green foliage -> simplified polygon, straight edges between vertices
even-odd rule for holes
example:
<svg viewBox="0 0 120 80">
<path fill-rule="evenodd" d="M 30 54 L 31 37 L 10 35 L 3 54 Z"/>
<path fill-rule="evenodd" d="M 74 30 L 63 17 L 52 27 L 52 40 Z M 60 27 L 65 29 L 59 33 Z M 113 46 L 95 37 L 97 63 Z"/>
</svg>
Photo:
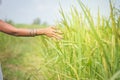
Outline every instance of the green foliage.
<svg viewBox="0 0 120 80">
<path fill-rule="evenodd" d="M 98 12 L 97 26 L 90 12 L 86 6 L 79 0 L 78 1 L 79 5 L 83 12 L 83 14 L 82 14 L 74 7 L 71 8 L 69 14 L 65 14 L 62 8 L 61 8 L 60 12 L 62 17 L 62 20 L 60 24 L 59 23 L 60 28 L 63 32 L 64 39 L 60 41 L 52 41 L 51 39 L 45 38 L 45 39 L 40 37 L 39 40 L 40 47 L 35 47 L 39 50 L 44 62 L 43 63 L 38 71 L 42 74 L 44 79 L 42 80 L 111 80 L 118 80 L 120 79 L 119 74 L 120 76 L 119 70 L 120 72 L 120 62 L 119 64 L 120 58 L 119 60 L 120 54 L 120 39 L 119 35 L 120 28 L 116 26 L 118 25 L 119 27 L 119 18 L 115 18 L 117 15 L 112 11 L 114 10 L 111 1 L 110 2 L 110 7 L 111 11 L 110 16 L 110 20 L 108 20 L 103 17 L 102 18 Z"/>
<path fill-rule="evenodd" d="M 5 23 L 6 22 L 13 25 L 15 23 L 11 20 L 5 19 Z"/>
<path fill-rule="evenodd" d="M 29 66 L 25 66 L 28 65 L 28 62 L 25 63 L 24 61 L 24 57 L 27 57 L 25 56 L 28 52 L 30 55 L 28 56 L 31 56 L 30 52 L 31 54 L 32 52 L 31 53 L 32 49 L 32 44 L 33 38 L 17 37 L 12 36 L 2 33 L 0 33 L 0 62 L 2 66 L 3 76 L 4 74 L 4 80 L 26 80 L 25 72 L 29 69 L 27 69 L 25 68 Z M 29 25 L 18 24 L 20 25 L 13 24 L 17 27 L 23 27 L 21 28 L 30 27 L 28 28 L 32 27 Z M 33 28 L 34 27 L 41 27 L 37 25 L 32 25 Z"/>
<path fill-rule="evenodd" d="M 33 24 L 38 24 L 36 25 L 41 24 L 40 18 L 36 18 L 33 22 Z"/>
<path fill-rule="evenodd" d="M 103 18 L 105 17 L 100 16 L 99 10 L 98 9 L 97 21 L 94 21 L 89 9 L 79 0 L 78 1 L 78 3 L 83 12 L 83 14 L 79 12 L 76 7 L 72 6 L 69 14 L 66 14 L 62 8 L 61 8 L 60 12 L 61 16 L 61 21 L 58 25 L 58 29 L 62 30 L 64 39 L 59 41 L 48 38 L 44 36 L 37 37 L 33 39 L 34 38 L 17 38 L 8 36 L 1 34 L 0 40 L 1 44 L 0 47 L 0 51 L 7 55 L 6 52 L 11 53 L 13 53 L 12 56 L 16 54 L 17 54 L 17 56 L 10 58 L 7 57 L 6 61 L 5 59 L 3 63 L 8 65 L 8 66 L 5 65 L 3 69 L 4 70 L 5 78 L 13 80 L 120 80 L 120 27 L 120 17 L 116 14 L 115 14 L 113 6 L 110 0 L 109 0 L 110 6 L 111 11 L 109 19 Z M 18 27 L 22 27 L 26 26 L 34 28 L 35 27 L 41 27 L 37 25 L 33 25 L 29 26 L 20 24 L 22 25 L 17 25 Z M 12 64 L 15 66 L 10 66 L 10 64 Z M 13 46 L 11 48 L 11 45 L 15 45 Z M 9 73 L 13 73 L 13 75 L 11 74 Z"/>
</svg>

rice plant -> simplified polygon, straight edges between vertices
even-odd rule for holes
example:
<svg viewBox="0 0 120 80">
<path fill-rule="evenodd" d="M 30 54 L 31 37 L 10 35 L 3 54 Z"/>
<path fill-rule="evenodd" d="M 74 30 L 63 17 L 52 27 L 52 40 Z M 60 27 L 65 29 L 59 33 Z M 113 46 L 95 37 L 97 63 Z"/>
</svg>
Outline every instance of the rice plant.
<svg viewBox="0 0 120 80">
<path fill-rule="evenodd" d="M 63 39 L 59 41 L 48 38 L 44 36 L 34 38 L 30 39 L 31 40 L 22 38 L 17 39 L 13 37 L 7 36 L 3 34 L 0 34 L 0 55 L 7 53 L 15 53 L 11 55 L 13 56 L 17 51 L 17 54 L 19 49 L 19 53 L 23 53 L 22 59 L 18 58 L 21 55 L 15 54 L 19 56 L 16 57 L 22 62 L 16 63 L 18 65 L 26 65 L 26 67 L 22 69 L 26 71 L 21 73 L 19 71 L 18 74 L 22 74 L 22 78 L 17 79 L 17 80 L 21 79 L 30 80 L 120 80 L 120 15 L 116 14 L 115 11 L 114 5 L 112 4 L 111 0 L 109 0 L 110 7 L 111 13 L 110 11 L 110 16 L 108 19 L 104 17 L 101 16 L 99 10 L 98 11 L 97 19 L 94 19 L 90 11 L 81 1 L 82 0 L 77 0 L 78 2 L 79 8 L 77 8 L 74 6 L 70 7 L 69 13 L 66 13 L 62 7 L 61 5 L 60 7 L 61 21 L 57 24 L 58 28 L 63 32 Z M 41 58 L 37 61 L 31 61 L 34 63 L 30 64 L 29 64 L 29 60 L 32 60 L 36 58 L 36 59 Z M 33 66 L 33 69 L 27 70 L 25 70 L 27 65 L 29 69 L 29 65 Z M 27 42 L 28 42 L 33 46 L 29 47 L 29 45 L 25 45 L 23 44 Z M 11 74 L 10 72 L 9 74 L 7 69 L 5 73 L 5 76 Z M 17 27 L 25 26 L 27 25 L 20 25 Z M 9 76 L 8 78 L 13 79 L 15 79 Z M 82 12 L 78 11 L 80 10 L 78 9 L 82 9 Z M 22 42 L 21 47 L 19 42 Z M 31 49 L 29 52 L 24 50 L 28 50 Z M 34 27 L 33 25 L 29 27 Z M 11 48 L 11 45 L 15 45 L 13 46 Z M 25 76 L 23 74 L 24 72 Z M 28 54 L 23 54 L 26 53 Z"/>
<path fill-rule="evenodd" d="M 40 67 L 37 72 L 42 74 L 41 75 L 43 80 L 120 80 L 120 53 L 120 16 L 116 18 L 117 14 L 114 14 L 114 9 L 111 0 L 109 0 L 110 7 L 111 11 L 109 19 L 100 16 L 99 10 L 98 9 L 98 14 L 97 21 L 94 21 L 89 9 L 79 0 L 78 1 L 79 7 L 82 9 L 83 13 L 79 12 L 76 7 L 72 6 L 69 14 L 66 14 L 62 8 L 63 7 L 60 7 L 61 21 L 58 25 L 59 27 L 63 32 L 64 39 L 60 41 L 54 41 L 50 39 L 44 37 L 39 37 L 37 38 L 39 42 L 38 43 L 39 47 L 36 47 L 40 53 L 43 60 L 42 65 L 40 65 Z"/>
</svg>

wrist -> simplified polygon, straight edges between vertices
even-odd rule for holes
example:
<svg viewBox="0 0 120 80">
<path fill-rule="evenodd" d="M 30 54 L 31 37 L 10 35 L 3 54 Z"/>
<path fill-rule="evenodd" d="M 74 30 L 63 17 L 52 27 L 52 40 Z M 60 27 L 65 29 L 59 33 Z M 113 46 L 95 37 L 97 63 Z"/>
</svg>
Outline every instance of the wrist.
<svg viewBox="0 0 120 80">
<path fill-rule="evenodd" d="M 37 35 L 45 35 L 45 29 L 38 29 L 37 31 Z"/>
</svg>

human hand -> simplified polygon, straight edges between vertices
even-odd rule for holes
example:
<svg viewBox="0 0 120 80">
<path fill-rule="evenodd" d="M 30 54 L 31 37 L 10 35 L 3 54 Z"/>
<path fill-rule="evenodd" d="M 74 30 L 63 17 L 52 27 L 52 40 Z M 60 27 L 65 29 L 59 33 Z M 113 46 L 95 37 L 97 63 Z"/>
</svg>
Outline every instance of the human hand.
<svg viewBox="0 0 120 80">
<path fill-rule="evenodd" d="M 51 26 L 53 27 L 48 27 L 43 29 L 43 34 L 49 37 L 58 39 L 58 40 L 62 39 L 62 34 L 61 36 L 62 32 L 61 31 L 56 28 L 57 27 Z"/>
</svg>

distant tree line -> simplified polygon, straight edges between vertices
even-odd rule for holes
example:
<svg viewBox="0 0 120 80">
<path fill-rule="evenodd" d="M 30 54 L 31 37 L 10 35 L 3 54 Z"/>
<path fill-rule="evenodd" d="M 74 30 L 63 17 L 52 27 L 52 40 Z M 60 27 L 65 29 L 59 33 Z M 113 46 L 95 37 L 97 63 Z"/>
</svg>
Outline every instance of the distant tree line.
<svg viewBox="0 0 120 80">
<path fill-rule="evenodd" d="M 37 18 L 33 20 L 33 24 L 41 24 L 41 22 L 40 18 Z"/>
<path fill-rule="evenodd" d="M 49 24 L 46 22 L 41 22 L 40 18 L 35 18 L 32 23 L 32 24 L 37 25 L 42 25 L 47 26 Z M 9 19 L 5 19 L 4 21 L 10 24 L 15 24 L 13 20 Z"/>
<path fill-rule="evenodd" d="M 2 2 L 2 0 L 0 0 L 0 5 Z"/>
<path fill-rule="evenodd" d="M 32 24 L 41 25 L 48 25 L 47 22 L 43 22 L 43 24 L 40 19 L 41 18 L 36 18 L 34 19 Z"/>
<path fill-rule="evenodd" d="M 13 20 L 7 19 L 5 19 L 5 23 L 6 22 L 10 24 L 14 24 Z"/>
</svg>

